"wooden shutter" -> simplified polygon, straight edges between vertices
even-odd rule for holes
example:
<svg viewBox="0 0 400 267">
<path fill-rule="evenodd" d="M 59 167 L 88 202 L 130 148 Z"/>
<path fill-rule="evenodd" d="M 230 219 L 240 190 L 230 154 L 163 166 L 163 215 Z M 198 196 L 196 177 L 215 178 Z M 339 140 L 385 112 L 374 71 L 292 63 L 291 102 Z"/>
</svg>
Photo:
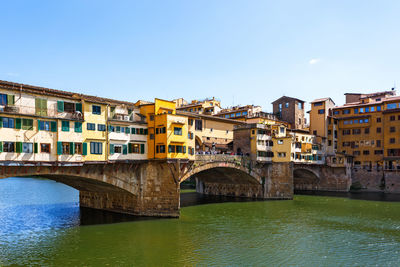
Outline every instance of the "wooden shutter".
<svg viewBox="0 0 400 267">
<path fill-rule="evenodd" d="M 83 143 L 83 146 L 82 155 L 86 156 L 87 154 L 87 143 Z"/>
<path fill-rule="evenodd" d="M 7 95 L 7 105 L 14 105 L 15 103 L 15 96 L 13 95 Z"/>
<path fill-rule="evenodd" d="M 57 122 L 53 121 L 51 123 L 51 132 L 57 132 Z"/>
<path fill-rule="evenodd" d="M 75 151 L 74 142 L 70 142 L 70 155 L 74 155 L 75 153 Z"/>
<path fill-rule="evenodd" d="M 3 152 L 3 142 L 0 142 L 0 152 Z"/>
<path fill-rule="evenodd" d="M 15 128 L 17 129 L 21 129 L 22 123 L 22 122 L 21 118 L 16 118 L 15 123 Z"/>
<path fill-rule="evenodd" d="M 58 141 L 57 144 L 57 153 L 58 155 L 62 155 L 62 150 L 63 146 L 62 148 L 62 142 Z"/>
<path fill-rule="evenodd" d="M 75 110 L 81 112 L 82 114 L 82 103 L 76 103 L 75 106 Z"/>
<path fill-rule="evenodd" d="M 34 143 L 34 153 L 38 153 L 38 143 Z"/>
<path fill-rule="evenodd" d="M 0 128 L 4 127 L 3 126 L 3 119 L 4 118 L 0 117 Z"/>
<path fill-rule="evenodd" d="M 145 153 L 145 146 L 146 145 L 142 144 L 140 146 L 140 153 L 143 154 Z"/>
<path fill-rule="evenodd" d="M 41 99 L 37 98 L 35 98 L 35 114 L 39 116 L 40 116 L 41 112 Z"/>
<path fill-rule="evenodd" d="M 128 149 L 127 145 L 123 145 L 123 153 L 124 155 L 128 154 Z"/>
<path fill-rule="evenodd" d="M 22 142 L 16 142 L 16 151 L 17 153 L 21 153 L 22 151 Z"/>
<path fill-rule="evenodd" d="M 110 144 L 110 149 L 109 154 L 112 155 L 114 154 L 114 144 Z"/>
<path fill-rule="evenodd" d="M 37 130 L 40 131 L 41 130 L 40 127 L 40 120 L 37 120 Z"/>
<path fill-rule="evenodd" d="M 57 111 L 60 112 L 64 112 L 64 101 L 57 101 Z"/>
</svg>

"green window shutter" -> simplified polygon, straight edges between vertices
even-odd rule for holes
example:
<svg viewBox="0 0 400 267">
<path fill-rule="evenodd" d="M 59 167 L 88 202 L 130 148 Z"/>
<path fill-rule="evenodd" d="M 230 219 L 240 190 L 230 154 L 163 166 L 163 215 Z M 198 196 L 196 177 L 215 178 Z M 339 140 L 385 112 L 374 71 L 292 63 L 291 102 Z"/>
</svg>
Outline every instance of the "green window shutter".
<svg viewBox="0 0 400 267">
<path fill-rule="evenodd" d="M 133 153 L 133 145 L 134 144 L 130 143 L 128 145 L 128 153 Z"/>
<path fill-rule="evenodd" d="M 16 142 L 16 152 L 18 153 L 22 153 L 22 142 Z"/>
<path fill-rule="evenodd" d="M 57 153 L 58 155 L 62 155 L 62 149 L 63 151 L 62 146 L 62 142 L 58 141 L 57 144 Z"/>
<path fill-rule="evenodd" d="M 148 133 L 148 129 L 144 129 L 144 134 L 147 135 Z"/>
<path fill-rule="evenodd" d="M 47 99 L 40 99 L 40 112 L 41 116 L 47 116 Z"/>
<path fill-rule="evenodd" d="M 142 135 L 144 133 L 143 128 L 140 128 L 140 134 Z"/>
<path fill-rule="evenodd" d="M 69 126 L 70 122 L 68 121 L 62 121 L 62 131 L 68 132 L 70 128 L 70 124 Z"/>
<path fill-rule="evenodd" d="M 83 146 L 82 155 L 86 156 L 87 154 L 87 143 L 83 143 Z"/>
<path fill-rule="evenodd" d="M 112 130 L 112 126 L 110 124 L 108 127 L 108 131 L 111 132 Z"/>
<path fill-rule="evenodd" d="M 53 121 L 51 123 L 51 132 L 57 132 L 57 122 Z"/>
<path fill-rule="evenodd" d="M 136 130 L 135 128 L 131 128 L 131 134 L 135 134 L 136 133 L 135 129 Z"/>
<path fill-rule="evenodd" d="M 35 114 L 39 116 L 40 116 L 41 112 L 41 99 L 37 98 L 35 98 Z"/>
<path fill-rule="evenodd" d="M 57 101 L 57 111 L 60 112 L 64 112 L 64 101 Z"/>
<path fill-rule="evenodd" d="M 75 151 L 74 142 L 70 142 L 70 155 L 74 155 L 75 153 Z"/>
<path fill-rule="evenodd" d="M 75 122 L 75 132 L 82 133 L 82 123 L 80 122 Z"/>
<path fill-rule="evenodd" d="M 129 134 L 129 131 L 130 133 L 129 127 L 125 127 L 125 133 L 128 134 Z"/>
<path fill-rule="evenodd" d="M 128 154 L 128 150 L 127 145 L 123 145 L 123 153 L 124 155 Z"/>
<path fill-rule="evenodd" d="M 15 96 L 13 95 L 7 95 L 7 105 L 14 105 L 15 103 Z"/>
<path fill-rule="evenodd" d="M 37 130 L 40 131 L 40 120 L 37 120 Z"/>
<path fill-rule="evenodd" d="M 75 108 L 75 110 L 81 112 L 82 114 L 82 103 L 76 103 Z"/>
<path fill-rule="evenodd" d="M 3 142 L 0 142 L 0 152 L 3 152 Z"/>
<path fill-rule="evenodd" d="M 4 118 L 0 117 L 0 128 L 4 127 L 3 126 L 3 119 Z"/>
<path fill-rule="evenodd" d="M 38 143 L 34 143 L 34 153 L 38 153 Z"/>
<path fill-rule="evenodd" d="M 15 123 L 15 128 L 17 129 L 21 129 L 22 123 L 22 122 L 21 118 L 16 118 Z"/>
<path fill-rule="evenodd" d="M 142 144 L 140 146 L 140 153 L 143 154 L 145 153 L 145 146 L 146 145 Z"/>
<path fill-rule="evenodd" d="M 113 155 L 114 153 L 114 144 L 110 144 L 110 153 L 108 154 Z"/>
</svg>

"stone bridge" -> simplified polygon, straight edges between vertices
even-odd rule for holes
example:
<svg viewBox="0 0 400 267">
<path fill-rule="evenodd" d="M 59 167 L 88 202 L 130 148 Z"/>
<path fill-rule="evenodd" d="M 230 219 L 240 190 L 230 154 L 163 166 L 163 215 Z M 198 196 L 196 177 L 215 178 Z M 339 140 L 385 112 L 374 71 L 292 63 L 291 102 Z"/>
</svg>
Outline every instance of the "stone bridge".
<svg viewBox="0 0 400 267">
<path fill-rule="evenodd" d="M 344 191 L 348 184 L 341 178 L 342 170 L 330 170 L 321 166 L 297 165 L 290 163 L 259 163 L 251 161 L 245 157 L 224 155 L 197 155 L 195 161 L 171 160 L 161 161 L 157 160 L 117 163 L 91 164 L 33 163 L 23 162 L 4 162 L 0 164 L 0 178 L 15 177 L 28 177 L 37 176 L 47 178 L 70 186 L 80 191 L 80 206 L 144 216 L 178 217 L 180 206 L 180 183 L 191 177 L 196 181 L 196 188 L 198 192 L 206 194 L 267 199 L 292 199 L 294 189 L 321 190 L 339 189 Z M 331 180 L 332 176 L 337 178 Z"/>
<path fill-rule="evenodd" d="M 293 173 L 294 191 L 299 191 L 348 191 L 350 187 L 351 183 L 351 169 L 344 167 L 331 167 L 326 165 L 320 164 L 293 163 Z"/>
</svg>

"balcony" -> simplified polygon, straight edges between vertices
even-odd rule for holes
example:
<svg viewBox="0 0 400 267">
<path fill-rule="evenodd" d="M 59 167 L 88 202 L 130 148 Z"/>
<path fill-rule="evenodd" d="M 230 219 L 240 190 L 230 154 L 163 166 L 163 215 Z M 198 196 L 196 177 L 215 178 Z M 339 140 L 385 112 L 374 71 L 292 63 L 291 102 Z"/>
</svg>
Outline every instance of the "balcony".
<svg viewBox="0 0 400 267">
<path fill-rule="evenodd" d="M 115 115 L 111 115 L 110 118 L 111 120 L 124 121 L 134 121 L 133 114 L 129 115 L 125 114 L 113 114 Z"/>
<path fill-rule="evenodd" d="M 83 120 L 83 115 L 80 111 L 68 110 L 64 110 L 63 112 L 59 112 L 56 108 L 48 108 L 46 109 L 29 106 L 15 105 L 7 105 L 5 106 L 0 106 L 0 113 L 14 115 L 36 116 L 40 117 L 49 118 L 53 118 L 71 120 L 79 120 L 79 121 Z"/>
</svg>

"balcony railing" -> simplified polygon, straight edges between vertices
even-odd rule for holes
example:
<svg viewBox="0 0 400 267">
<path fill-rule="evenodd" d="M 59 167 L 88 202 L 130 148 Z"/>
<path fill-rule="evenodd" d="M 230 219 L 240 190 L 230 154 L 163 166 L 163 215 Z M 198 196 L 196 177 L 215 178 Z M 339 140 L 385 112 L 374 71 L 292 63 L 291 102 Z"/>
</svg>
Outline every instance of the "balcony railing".
<svg viewBox="0 0 400 267">
<path fill-rule="evenodd" d="M 42 109 L 30 106 L 16 105 L 7 105 L 5 106 L 0 106 L 0 113 L 8 114 L 13 115 L 21 115 L 38 116 L 43 117 L 63 119 L 74 120 L 83 120 L 83 115 L 81 112 L 77 111 L 70 111 L 66 110 L 62 112 L 58 112 L 57 108 L 52 108 Z"/>
</svg>

